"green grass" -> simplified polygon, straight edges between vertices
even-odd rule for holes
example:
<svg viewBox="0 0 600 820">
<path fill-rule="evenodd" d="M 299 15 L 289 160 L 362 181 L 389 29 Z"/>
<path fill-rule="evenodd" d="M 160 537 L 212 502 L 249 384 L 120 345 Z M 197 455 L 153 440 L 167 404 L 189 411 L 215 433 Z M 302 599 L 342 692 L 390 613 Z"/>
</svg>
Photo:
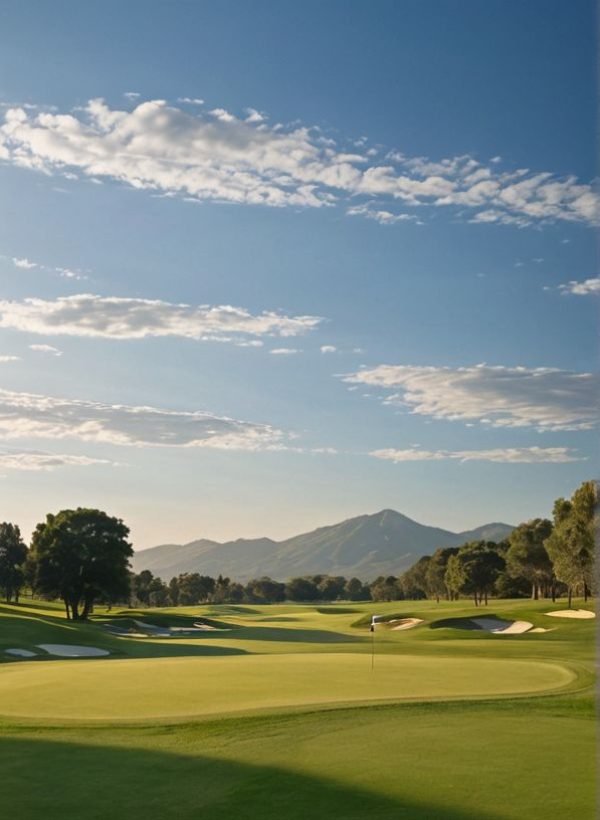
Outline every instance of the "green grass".
<svg viewBox="0 0 600 820">
<path fill-rule="evenodd" d="M 97 612 L 90 624 L 68 624 L 56 607 L 37 602 L 21 607 L 0 607 L 0 701 L 0 761 L 3 801 L 22 820 L 51 817 L 123 820 L 155 818 L 190 820 L 208 813 L 219 818 L 313 820 L 329 817 L 345 820 L 539 820 L 557 817 L 591 820 L 595 815 L 595 720 L 593 694 L 594 621 L 555 620 L 543 614 L 565 604 L 503 600 L 476 611 L 469 603 L 418 602 L 329 606 L 201 607 L 174 610 Z M 230 630 L 173 638 L 122 638 L 107 634 L 102 622 L 135 617 L 159 625 L 189 626 L 200 617 L 213 619 Z M 37 643 L 70 643 L 102 647 L 113 653 L 106 659 L 10 661 L 2 649 L 16 647 L 34 649 Z M 440 625 L 440 621 L 477 615 L 522 619 L 553 630 L 545 633 L 503 636 Z M 407 631 L 382 630 L 375 633 L 375 668 L 371 671 L 371 636 L 367 628 L 371 614 L 423 618 L 424 624 Z"/>
</svg>

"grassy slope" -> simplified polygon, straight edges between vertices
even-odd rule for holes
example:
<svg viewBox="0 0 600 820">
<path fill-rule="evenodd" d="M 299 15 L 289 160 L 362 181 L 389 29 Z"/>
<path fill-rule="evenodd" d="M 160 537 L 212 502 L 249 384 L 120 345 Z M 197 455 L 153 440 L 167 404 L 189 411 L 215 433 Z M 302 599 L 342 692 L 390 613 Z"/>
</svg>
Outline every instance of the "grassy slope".
<svg viewBox="0 0 600 820">
<path fill-rule="evenodd" d="M 28 820 L 56 815 L 69 820 L 83 813 L 89 818 L 195 818 L 207 810 L 223 818 L 341 818 L 352 820 L 392 818 L 466 820 L 534 820 L 559 816 L 588 820 L 594 817 L 595 723 L 590 689 L 559 696 L 405 704 L 226 719 L 201 718 L 175 725 L 161 725 L 152 720 L 134 728 L 112 723 L 94 727 L 36 725 L 5 720 L 0 736 L 0 766 L 5 804 L 18 806 L 18 817 Z M 115 653 L 115 660 L 9 661 L 0 668 L 0 713 L 28 699 L 32 680 L 42 679 L 55 704 L 110 703 L 115 681 L 100 679 L 102 674 L 121 676 L 129 684 L 113 702 L 130 697 L 126 711 L 147 709 L 147 693 L 169 702 L 179 679 L 188 693 L 182 713 L 193 703 L 196 682 L 201 700 L 250 708 L 274 703 L 284 690 L 290 704 L 317 692 L 320 701 L 364 686 L 363 676 L 392 692 L 394 679 L 406 687 L 406 669 L 434 683 L 448 698 L 457 694 L 452 671 L 462 665 L 472 696 L 490 693 L 485 667 L 494 668 L 516 691 L 522 684 L 525 663 L 564 664 L 578 672 L 578 689 L 591 682 L 594 622 L 552 620 L 542 615 L 548 603 L 494 602 L 485 613 L 528 620 L 554 631 L 537 635 L 503 636 L 429 628 L 437 619 L 475 614 L 469 604 L 378 604 L 375 611 L 424 618 L 427 623 L 408 632 L 377 632 L 375 671 L 371 676 L 369 632 L 352 626 L 374 604 L 320 608 L 296 606 L 189 609 L 189 616 L 208 615 L 232 626 L 232 631 L 175 639 L 125 639 L 108 636 L 97 624 L 73 626 L 47 607 L 0 608 L 0 647 L 32 648 L 43 641 L 103 646 Z M 63 684 L 72 677 L 75 681 L 66 694 Z M 179 625 L 186 611 L 176 610 Z M 19 685 L 5 685 L 14 675 Z"/>
</svg>

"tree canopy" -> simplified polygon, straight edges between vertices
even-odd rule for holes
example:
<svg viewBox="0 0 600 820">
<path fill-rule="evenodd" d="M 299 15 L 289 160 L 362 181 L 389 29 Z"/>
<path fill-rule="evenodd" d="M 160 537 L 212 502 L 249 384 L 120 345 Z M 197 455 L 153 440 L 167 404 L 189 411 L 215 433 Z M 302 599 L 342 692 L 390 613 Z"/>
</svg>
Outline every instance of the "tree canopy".
<svg viewBox="0 0 600 820">
<path fill-rule="evenodd" d="M 96 600 L 101 599 L 110 602 L 115 599 L 128 597 L 129 591 L 129 559 L 134 552 L 128 540 L 129 530 L 122 521 L 96 509 L 78 508 L 48 515 L 45 522 L 38 524 L 33 535 L 30 557 L 32 584 L 36 591 L 61 598 L 65 605 L 67 617 L 76 620 L 86 620 Z"/>
</svg>

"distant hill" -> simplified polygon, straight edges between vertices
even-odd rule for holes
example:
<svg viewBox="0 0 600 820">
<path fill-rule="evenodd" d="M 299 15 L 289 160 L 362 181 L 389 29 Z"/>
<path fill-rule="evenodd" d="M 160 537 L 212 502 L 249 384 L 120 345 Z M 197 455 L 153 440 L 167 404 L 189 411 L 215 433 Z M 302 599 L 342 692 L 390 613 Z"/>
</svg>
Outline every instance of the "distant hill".
<svg viewBox="0 0 600 820">
<path fill-rule="evenodd" d="M 278 542 L 268 538 L 242 539 L 223 543 L 202 539 L 183 545 L 168 544 L 136 552 L 132 561 L 135 573 L 146 569 L 165 580 L 184 572 L 197 572 L 215 577 L 221 574 L 241 582 L 267 575 L 279 581 L 296 576 L 322 574 L 356 576 L 367 582 L 382 574 L 400 574 L 420 557 L 440 547 L 457 546 L 472 540 L 503 540 L 514 528 L 504 523 L 493 523 L 459 533 L 420 524 L 391 509 L 370 515 L 363 515 Z"/>
</svg>

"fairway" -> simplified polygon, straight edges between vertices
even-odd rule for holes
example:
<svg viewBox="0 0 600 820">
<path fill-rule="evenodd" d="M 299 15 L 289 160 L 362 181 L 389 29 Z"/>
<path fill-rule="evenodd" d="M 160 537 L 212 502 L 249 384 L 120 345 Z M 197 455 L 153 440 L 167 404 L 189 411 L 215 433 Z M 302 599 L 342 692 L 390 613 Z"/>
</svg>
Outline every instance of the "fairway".
<svg viewBox="0 0 600 820">
<path fill-rule="evenodd" d="M 321 820 L 325 817 L 358 820 L 544 820 L 560 816 L 588 820 L 595 816 L 595 717 L 593 697 L 593 619 L 546 618 L 557 606 L 548 601 L 495 601 L 484 614 L 503 621 L 526 620 L 537 628 L 553 624 L 550 632 L 498 635 L 482 630 L 464 629 L 464 620 L 484 615 L 467 601 L 377 603 L 376 613 L 391 619 L 417 619 L 419 624 L 410 630 L 378 629 L 372 637 L 368 627 L 374 604 L 213 606 L 167 609 L 97 611 L 89 623 L 68 623 L 57 605 L 38 601 L 0 607 L 0 762 L 6 803 L 18 807 L 19 820 L 80 816 L 82 805 L 89 820 L 194 820 L 207 813 L 228 820 Z M 220 629 L 177 637 L 125 637 L 112 635 L 104 624 L 125 627 L 135 620 L 183 630 L 199 618 L 207 619 Z M 110 653 L 102 657 L 55 658 L 38 646 L 64 644 Z M 17 647 L 37 654 L 32 658 L 9 655 L 6 650 Z"/>
<path fill-rule="evenodd" d="M 575 675 L 563 666 L 547 662 L 508 660 L 441 658 L 405 655 L 383 655 L 372 671 L 369 655 L 356 653 L 301 654 L 215 658 L 185 658 L 81 662 L 76 665 L 59 661 L 35 665 L 15 664 L 3 669 L 0 678 L 0 713 L 6 716 L 51 719 L 130 720 L 149 718 L 182 718 L 257 710 L 389 700 L 480 697 L 538 692 L 561 688 L 574 680 Z"/>
</svg>

